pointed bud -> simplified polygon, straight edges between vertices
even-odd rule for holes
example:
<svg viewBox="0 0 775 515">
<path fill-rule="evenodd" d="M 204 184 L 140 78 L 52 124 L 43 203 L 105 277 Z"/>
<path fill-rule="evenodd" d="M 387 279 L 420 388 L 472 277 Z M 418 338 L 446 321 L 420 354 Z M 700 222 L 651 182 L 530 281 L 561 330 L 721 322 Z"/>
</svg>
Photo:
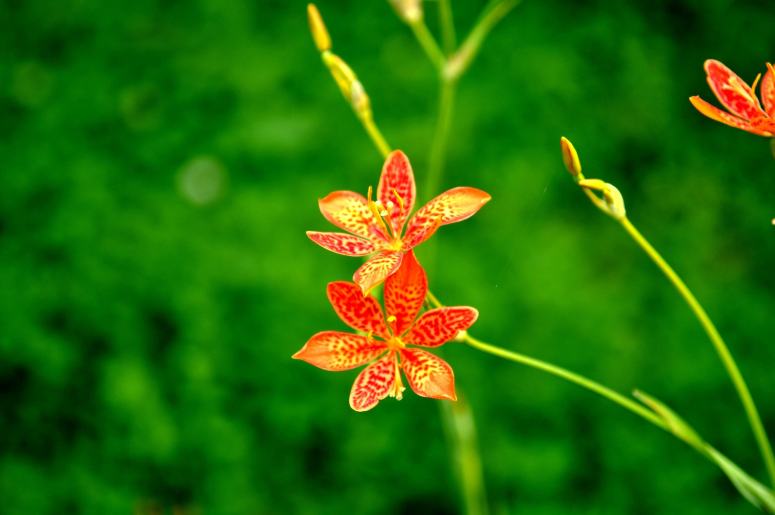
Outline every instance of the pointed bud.
<svg viewBox="0 0 775 515">
<path fill-rule="evenodd" d="M 314 4 L 310 3 L 307 7 L 308 20 L 311 33 L 316 46 L 320 52 L 330 51 L 332 45 L 330 37 L 320 14 L 317 8 Z"/>
<path fill-rule="evenodd" d="M 564 164 L 569 173 L 573 176 L 575 180 L 583 179 L 582 170 L 579 158 L 574 146 L 567 138 L 561 136 L 561 147 Z"/>
<path fill-rule="evenodd" d="M 407 24 L 412 24 L 420 21 L 423 17 L 423 13 L 421 0 L 388 0 L 400 18 Z"/>
</svg>

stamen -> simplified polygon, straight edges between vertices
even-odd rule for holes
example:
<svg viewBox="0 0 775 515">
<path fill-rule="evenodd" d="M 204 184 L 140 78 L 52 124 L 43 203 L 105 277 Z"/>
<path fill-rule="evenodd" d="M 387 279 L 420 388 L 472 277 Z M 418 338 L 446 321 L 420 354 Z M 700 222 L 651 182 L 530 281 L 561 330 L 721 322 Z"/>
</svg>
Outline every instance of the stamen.
<svg viewBox="0 0 775 515">
<path fill-rule="evenodd" d="M 402 399 L 402 392 L 406 389 L 403 385 L 400 373 L 398 357 L 396 356 L 394 359 L 394 368 L 395 378 L 393 386 L 388 396 L 395 397 L 397 401 Z"/>
<path fill-rule="evenodd" d="M 730 77 L 727 83 L 722 86 L 722 89 L 728 89 L 733 91 L 746 98 L 750 102 L 754 104 L 758 107 L 759 103 L 758 98 L 747 87 L 742 81 L 741 79 L 734 77 Z"/>
<path fill-rule="evenodd" d="M 385 223 L 380 213 L 378 206 L 378 201 L 376 202 L 371 200 L 373 190 L 371 186 L 369 186 L 367 196 L 367 203 L 370 210 L 375 216 L 386 235 L 391 235 L 392 232 Z"/>
<path fill-rule="evenodd" d="M 400 196 L 395 188 L 392 189 L 393 193 L 395 197 L 398 202 L 400 210 L 401 211 L 403 212 L 404 208 L 404 202 L 401 196 Z"/>
<path fill-rule="evenodd" d="M 751 89 L 754 94 L 755 94 L 756 88 L 759 81 L 761 77 L 761 73 L 758 73 L 752 85 Z"/>
</svg>

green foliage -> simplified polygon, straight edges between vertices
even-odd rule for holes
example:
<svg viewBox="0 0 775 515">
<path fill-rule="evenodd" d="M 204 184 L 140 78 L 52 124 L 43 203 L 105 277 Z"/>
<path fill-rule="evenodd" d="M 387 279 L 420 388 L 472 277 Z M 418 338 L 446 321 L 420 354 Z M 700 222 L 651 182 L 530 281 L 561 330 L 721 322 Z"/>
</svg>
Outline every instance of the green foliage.
<svg viewBox="0 0 775 515">
<path fill-rule="evenodd" d="M 352 413 L 346 400 L 355 372 L 326 373 L 289 358 L 314 332 L 342 327 L 324 298 L 326 282 L 349 277 L 359 262 L 325 252 L 305 239 L 305 229 L 329 230 L 314 201 L 331 191 L 376 186 L 381 160 L 324 69 L 308 34 L 304 4 L 272 1 L 116 2 L 51 2 L 35 0 L 0 4 L 0 512 L 11 515 L 152 513 L 157 510 L 210 514 L 459 513 L 461 506 L 436 404 L 412 395 L 384 402 L 370 414 Z M 773 231 L 775 172 L 766 140 L 707 121 L 688 104 L 691 93 L 711 99 L 702 70 L 703 59 L 715 56 L 751 80 L 775 49 L 770 6 L 758 2 L 688 1 L 638 3 L 525 1 L 493 31 L 459 88 L 443 188 L 465 184 L 486 189 L 494 198 L 474 219 L 439 230 L 434 246 L 420 249 L 435 292 L 448 303 L 473 305 L 482 313 L 472 334 L 583 373 L 622 392 L 642 387 L 675 408 L 711 443 L 756 478 L 764 477 L 758 454 L 729 380 L 697 323 L 666 281 L 618 227 L 591 206 L 563 168 L 558 142 L 566 134 L 582 154 L 585 174 L 615 183 L 627 202 L 628 215 L 693 287 L 731 346 L 771 433 L 775 432 L 772 328 L 775 246 Z M 614 406 L 558 380 L 452 343 L 443 349 L 476 416 L 489 503 L 495 513 L 753 513 L 717 468 L 670 437 Z M 391 145 L 408 152 L 422 187 L 436 106 L 436 83 L 432 67 L 386 2 L 320 3 L 337 52 L 351 64 L 370 95 L 376 120 Z M 458 34 L 465 34 L 483 2 L 453 1 Z M 435 3 L 425 3 L 433 30 Z"/>
</svg>

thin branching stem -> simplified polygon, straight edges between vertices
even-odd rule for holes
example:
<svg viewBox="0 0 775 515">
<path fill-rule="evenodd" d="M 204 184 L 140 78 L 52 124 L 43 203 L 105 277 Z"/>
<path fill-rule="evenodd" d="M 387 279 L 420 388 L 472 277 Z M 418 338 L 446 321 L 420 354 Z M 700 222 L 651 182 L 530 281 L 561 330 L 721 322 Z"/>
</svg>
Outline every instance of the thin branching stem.
<svg viewBox="0 0 775 515">
<path fill-rule="evenodd" d="M 457 46 L 456 35 L 450 0 L 438 0 L 438 10 L 442 36 L 442 44 L 445 54 L 448 55 L 452 53 Z"/>
<path fill-rule="evenodd" d="M 745 410 L 748 419 L 767 469 L 771 482 L 775 486 L 775 458 L 764 427 L 757 409 L 746 383 L 728 347 L 705 310 L 681 278 L 631 222 L 626 216 L 619 220 L 624 229 L 651 259 L 664 274 L 687 304 L 700 323 L 716 350 L 736 390 Z"/>
</svg>

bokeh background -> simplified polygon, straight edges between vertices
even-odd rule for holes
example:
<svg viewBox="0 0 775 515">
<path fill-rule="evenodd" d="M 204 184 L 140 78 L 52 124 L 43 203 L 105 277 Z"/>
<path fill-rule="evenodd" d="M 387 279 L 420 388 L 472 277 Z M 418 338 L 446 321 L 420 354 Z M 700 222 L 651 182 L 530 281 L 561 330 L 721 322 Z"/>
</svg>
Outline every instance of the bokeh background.
<svg viewBox="0 0 775 515">
<path fill-rule="evenodd" d="M 343 329 L 324 297 L 326 282 L 349 277 L 359 262 L 326 252 L 306 239 L 305 229 L 330 230 L 315 200 L 338 188 L 362 191 L 376 184 L 382 162 L 323 67 L 307 32 L 304 2 L 264 1 L 114 2 L 15 0 L 0 4 L 0 505 L 2 514 L 458 514 L 462 506 L 438 403 L 409 394 L 400 402 L 388 399 L 367 415 L 351 412 L 346 400 L 356 372 L 328 373 L 289 358 L 311 335 L 322 329 Z M 711 346 L 683 302 L 623 231 L 589 204 L 563 169 L 558 142 L 564 134 L 577 145 L 587 176 L 607 179 L 622 190 L 632 219 L 694 288 L 734 350 L 771 433 L 775 433 L 775 271 L 775 167 L 767 140 L 706 120 L 688 104 L 690 94 L 713 98 L 704 81 L 703 59 L 717 57 L 750 81 L 775 55 L 773 2 L 713 0 L 630 2 L 527 0 L 497 27 L 460 86 L 443 188 L 466 184 L 487 190 L 494 198 L 474 219 L 440 229 L 433 246 L 422 250 L 433 289 L 446 303 L 474 305 L 482 313 L 472 333 L 482 339 L 563 365 L 626 393 L 637 386 L 671 405 L 715 445 L 760 479 L 764 471 L 736 397 Z M 685 446 L 630 414 L 570 384 L 455 343 L 443 348 L 476 419 L 489 506 L 495 514 L 662 514 L 755 513 L 718 470 Z M 436 111 L 437 85 L 431 65 L 385 1 L 320 1 L 337 52 L 354 67 L 372 98 L 376 119 L 391 145 L 407 152 L 413 162 L 422 201 L 437 193 L 423 190 Z M 453 1 L 458 32 L 465 35 L 485 3 L 480 0 Z M 436 3 L 427 2 L 428 22 L 436 30 Z"/>
</svg>

